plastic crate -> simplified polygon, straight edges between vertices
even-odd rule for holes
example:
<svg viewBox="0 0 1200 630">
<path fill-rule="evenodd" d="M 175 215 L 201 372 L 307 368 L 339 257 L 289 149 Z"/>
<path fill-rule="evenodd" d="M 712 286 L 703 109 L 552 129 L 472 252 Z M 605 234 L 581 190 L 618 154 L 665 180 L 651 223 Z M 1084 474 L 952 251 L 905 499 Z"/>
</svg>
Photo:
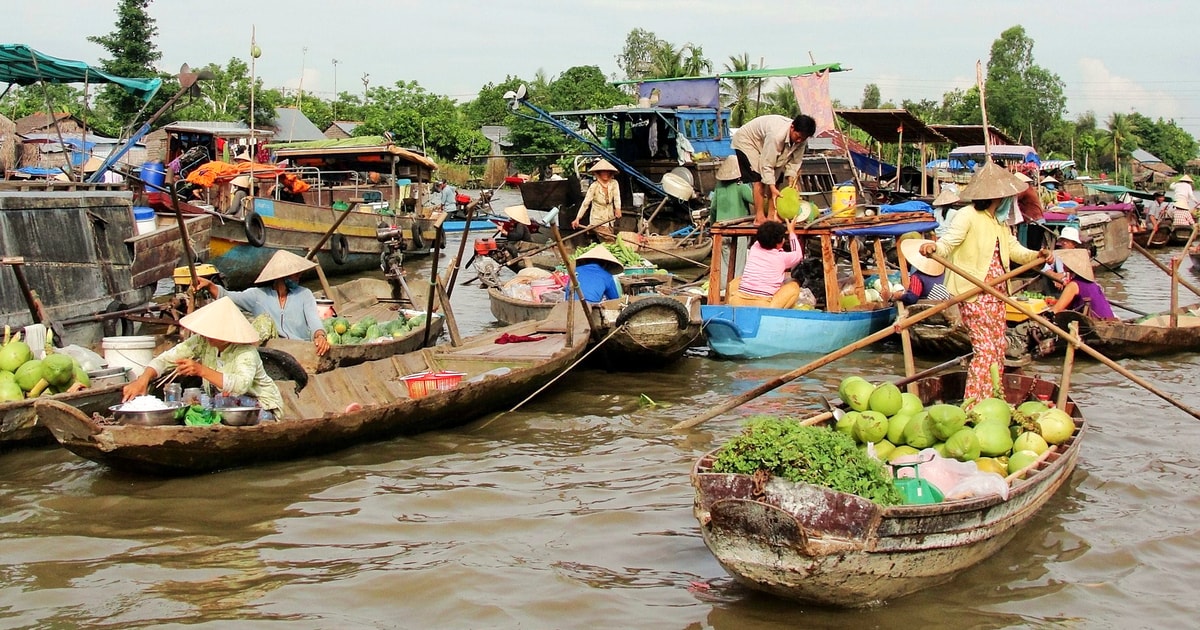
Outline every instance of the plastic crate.
<svg viewBox="0 0 1200 630">
<path fill-rule="evenodd" d="M 462 380 L 466 373 L 458 372 L 441 371 L 437 372 L 424 372 L 405 376 L 400 378 L 406 385 L 410 398 L 417 399 L 422 398 L 436 391 L 445 391 L 454 389 Z"/>
</svg>

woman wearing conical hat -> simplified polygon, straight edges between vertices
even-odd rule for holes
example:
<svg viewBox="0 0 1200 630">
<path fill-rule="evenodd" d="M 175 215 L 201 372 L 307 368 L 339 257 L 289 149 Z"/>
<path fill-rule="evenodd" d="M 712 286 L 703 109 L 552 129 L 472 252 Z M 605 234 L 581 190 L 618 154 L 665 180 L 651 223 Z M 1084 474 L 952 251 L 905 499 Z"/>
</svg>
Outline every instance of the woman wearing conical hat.
<svg viewBox="0 0 1200 630">
<path fill-rule="evenodd" d="M 1053 307 L 1053 313 L 1057 314 L 1065 310 L 1071 310 L 1083 313 L 1097 319 L 1117 319 L 1102 287 L 1096 283 L 1090 257 L 1086 249 L 1073 249 L 1058 252 L 1058 257 L 1063 263 L 1064 268 L 1062 293 Z"/>
<path fill-rule="evenodd" d="M 269 320 L 275 334 L 268 334 L 267 338 L 277 336 L 287 339 L 312 340 L 317 354 L 321 356 L 327 353 L 330 346 L 319 315 L 315 298 L 312 292 L 299 284 L 301 274 L 316 267 L 317 263 L 287 251 L 279 250 L 271 258 L 255 280 L 255 286 L 242 291 L 229 291 L 204 278 L 198 278 L 196 289 L 206 289 L 216 298 L 227 296 L 242 310 L 248 313 L 251 318 Z"/>
<path fill-rule="evenodd" d="M 621 217 L 621 207 L 620 190 L 616 177 L 618 169 L 605 159 L 601 159 L 588 170 L 596 175 L 596 180 L 589 187 L 575 219 L 571 225 L 576 229 L 580 228 L 583 217 L 590 210 L 587 227 L 596 226 Z M 605 240 L 612 240 L 615 233 L 611 225 L 605 225 L 593 231 Z"/>
<path fill-rule="evenodd" d="M 146 394 L 151 381 L 173 369 L 178 376 L 195 376 L 203 379 L 205 388 L 211 393 L 218 392 L 233 396 L 248 396 L 257 400 L 259 406 L 265 413 L 259 416 L 264 419 L 280 419 L 282 404 L 282 396 L 272 379 L 267 375 L 256 347 L 260 336 L 229 297 L 223 297 L 182 318 L 179 325 L 195 334 L 186 340 L 152 359 L 140 376 L 123 388 L 123 401 Z"/>
<path fill-rule="evenodd" d="M 937 242 L 922 244 L 919 251 L 926 256 L 936 253 L 978 279 L 988 281 L 1007 273 L 1011 260 L 1024 264 L 1036 259 L 1039 252 L 1022 247 L 1006 223 L 1018 194 L 1028 188 L 1028 184 L 990 160 L 972 179 L 960 194 L 960 199 L 972 203 L 957 212 L 948 228 Z M 987 294 L 980 294 L 961 303 L 962 320 L 969 332 L 974 354 L 969 367 L 965 398 L 980 400 L 992 396 L 990 369 L 993 364 L 1003 369 L 1006 345 L 1005 307 L 1003 301 Z M 945 285 L 951 295 L 959 295 L 975 287 L 972 283 L 947 270 Z M 1054 259 L 1049 251 L 1043 251 L 1049 260 Z M 1003 292 L 1007 289 L 1002 285 L 996 288 Z"/>
</svg>

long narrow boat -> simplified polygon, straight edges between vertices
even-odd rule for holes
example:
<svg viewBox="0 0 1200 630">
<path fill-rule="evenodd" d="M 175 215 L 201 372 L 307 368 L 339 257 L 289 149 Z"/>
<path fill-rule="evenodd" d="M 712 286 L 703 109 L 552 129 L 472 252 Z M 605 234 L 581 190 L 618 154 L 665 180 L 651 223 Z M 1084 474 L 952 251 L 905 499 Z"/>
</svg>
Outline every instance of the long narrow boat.
<svg viewBox="0 0 1200 630">
<path fill-rule="evenodd" d="M 653 266 L 661 269 L 674 270 L 699 270 L 712 256 L 712 238 L 705 237 L 696 242 L 684 243 L 683 246 L 673 245 L 669 247 L 656 247 L 657 251 L 635 244 L 625 243 Z M 553 270 L 562 264 L 560 257 L 553 248 L 530 257 L 531 263 L 538 268 Z M 569 254 L 574 252 L 575 246 L 567 243 L 566 248 Z M 682 239 L 676 239 L 678 244 Z"/>
<path fill-rule="evenodd" d="M 1065 329 L 1072 320 L 1080 323 L 1080 334 L 1084 342 L 1111 358 L 1148 357 L 1200 350 L 1200 303 L 1177 309 L 1176 314 L 1176 326 L 1171 326 L 1171 312 L 1160 313 L 1128 320 L 1100 320 L 1069 311 L 1060 312 L 1055 318 L 1057 324 Z"/>
<path fill-rule="evenodd" d="M 930 214 L 922 212 L 904 212 L 865 217 L 826 217 L 795 228 L 802 245 L 815 254 L 803 263 L 817 262 L 817 277 L 811 279 L 818 288 L 818 308 L 805 310 L 725 305 L 721 289 L 723 282 L 735 276 L 726 270 L 737 267 L 737 239 L 753 237 L 757 227 L 747 222 L 713 226 L 714 251 L 719 251 L 726 237 L 732 240 L 727 261 L 721 256 L 713 256 L 708 279 L 708 304 L 700 309 L 710 350 L 719 356 L 738 359 L 767 357 L 788 353 L 827 353 L 883 329 L 895 319 L 896 308 L 883 302 L 867 302 L 864 276 L 865 271 L 859 259 L 860 251 L 867 241 L 874 245 L 875 271 L 878 276 L 886 276 L 885 251 L 880 239 L 899 236 L 904 233 L 933 231 L 937 225 Z M 849 258 L 850 285 L 860 306 L 843 308 L 835 241 L 844 242 Z"/>
<path fill-rule="evenodd" d="M 607 367 L 624 371 L 641 371 L 655 369 L 672 363 L 680 358 L 701 337 L 700 307 L 698 298 L 684 296 L 631 296 L 603 302 L 595 306 L 593 312 L 601 324 L 601 334 L 606 337 L 615 330 L 615 334 L 600 347 L 601 358 Z M 489 299 L 493 316 L 502 324 L 545 319 L 556 305 L 530 302 L 507 296 L 495 288 L 489 288 Z"/>
<path fill-rule="evenodd" d="M 80 456 L 114 468 L 156 475 L 188 475 L 275 460 L 292 459 L 339 449 L 353 444 L 463 425 L 475 418 L 516 403 L 548 383 L 582 355 L 588 344 L 587 321 L 579 307 L 571 317 L 565 304 L 544 321 L 527 322 L 481 334 L 454 348 L 449 344 L 311 376 L 298 395 L 290 382 L 279 383 L 284 399 L 284 420 L 250 426 L 140 426 L 115 424 L 91 418 L 68 405 L 54 401 L 39 401 L 34 408 L 62 446 Z M 401 378 L 429 371 L 453 371 L 465 374 L 461 383 L 451 389 L 433 391 L 422 397 L 413 398 Z M 518 343 L 506 342 L 514 336 L 533 340 Z"/>
<path fill-rule="evenodd" d="M 995 554 L 1021 530 L 1068 480 L 1076 466 L 1087 424 L 1077 406 L 1070 401 L 1066 409 L 1075 420 L 1076 431 L 1069 441 L 1046 452 L 1033 468 L 1011 481 L 1007 501 L 996 495 L 931 504 L 883 507 L 857 496 L 836 492 L 821 487 L 772 479 L 763 487 L 748 475 L 710 473 L 715 451 L 700 457 L 690 474 L 695 493 L 694 511 L 707 546 L 726 570 L 744 585 L 786 598 L 837 606 L 866 606 L 901 597 L 944 582 Z M 962 372 L 919 381 L 920 398 L 926 402 L 961 399 L 966 377 Z M 1038 396 L 1054 396 L 1055 384 L 1028 376 L 1008 374 L 1004 378 L 1005 397 L 1012 404 Z"/>
</svg>

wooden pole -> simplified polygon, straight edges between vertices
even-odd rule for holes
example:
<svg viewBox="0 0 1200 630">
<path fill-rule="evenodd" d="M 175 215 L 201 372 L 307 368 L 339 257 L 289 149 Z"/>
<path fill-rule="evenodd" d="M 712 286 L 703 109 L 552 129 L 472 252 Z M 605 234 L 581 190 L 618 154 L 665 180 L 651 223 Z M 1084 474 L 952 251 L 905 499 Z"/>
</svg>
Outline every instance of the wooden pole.
<svg viewBox="0 0 1200 630">
<path fill-rule="evenodd" d="M 903 154 L 903 127 L 901 125 L 898 136 L 898 152 L 896 170 L 896 179 L 894 187 L 894 190 L 898 192 L 901 187 L 902 164 Z"/>
<path fill-rule="evenodd" d="M 447 327 L 451 340 L 451 345 L 457 347 L 462 345 L 462 338 L 454 315 L 451 307 L 449 294 L 445 285 L 439 277 L 435 283 L 435 289 L 446 320 Z M 431 325 L 427 319 L 426 326 Z"/>
<path fill-rule="evenodd" d="M 1182 258 L 1174 255 L 1170 260 L 1170 266 L 1172 270 L 1172 279 L 1170 289 L 1170 294 L 1169 327 L 1174 328 L 1178 328 L 1178 297 L 1179 277 L 1178 273 L 1180 264 Z"/>
<path fill-rule="evenodd" d="M 474 215 L 475 207 L 479 204 L 468 204 L 465 226 L 462 234 L 457 254 L 453 260 L 452 269 L 445 291 L 448 299 L 452 293 L 455 285 L 459 268 L 459 264 L 463 259 L 466 244 L 470 233 L 471 222 Z"/>
<path fill-rule="evenodd" d="M 845 346 L 807 364 L 780 376 L 719 405 L 699 417 L 672 425 L 672 430 L 679 430 L 693 427 L 723 414 L 787 383 L 848 355 L 888 336 L 922 321 L 980 293 L 982 289 L 975 287 L 948 300 L 940 302 L 928 309 L 902 320 L 897 320 L 893 325 Z M 991 281 L 992 284 L 999 284 L 1038 267 L 1044 263 L 1044 258 L 1039 257 L 1033 261 Z"/>
<path fill-rule="evenodd" d="M 639 227 L 638 234 L 639 237 L 643 235 L 659 212 L 663 207 L 670 197 L 664 197 L 653 211 L 648 219 Z"/>
<path fill-rule="evenodd" d="M 904 328 L 900 333 L 905 373 L 906 377 L 912 377 L 916 372 L 915 361 L 912 348 L 911 336 L 908 328 Z M 900 321 L 908 318 L 908 311 L 906 305 L 902 303 L 896 303 L 897 317 Z M 911 381 L 907 385 L 907 391 L 912 394 L 917 395 L 918 393 L 916 383 Z"/>
<path fill-rule="evenodd" d="M 848 239 L 847 244 L 851 259 L 851 271 L 855 289 L 855 293 L 860 305 L 866 303 L 865 290 L 865 286 L 859 253 L 859 242 L 857 238 L 853 236 Z"/>
<path fill-rule="evenodd" d="M 1062 375 L 1060 380 L 1056 405 L 1061 410 L 1066 411 L 1066 406 L 1073 368 L 1075 356 L 1075 342 L 1069 340 L 1066 350 Z M 1069 333 L 1075 339 L 1079 339 L 1079 325 L 1077 321 L 1071 321 L 1069 324 Z"/>
<path fill-rule="evenodd" d="M 981 61 L 977 60 L 976 71 L 981 111 L 981 115 L 984 139 L 985 155 L 986 161 L 991 162 L 991 138 L 986 109 L 986 88 L 983 74 Z"/>
<path fill-rule="evenodd" d="M 1135 250 L 1142 254 L 1157 267 L 1169 276 L 1175 279 L 1179 285 L 1187 288 L 1198 296 L 1200 296 L 1200 289 L 1185 279 L 1180 277 L 1176 274 L 1172 273 L 1171 269 L 1159 261 L 1148 251 L 1140 245 L 1135 242 L 1131 244 Z"/>
<path fill-rule="evenodd" d="M 428 347 L 430 338 L 430 330 L 429 323 L 433 315 L 435 299 L 438 295 L 436 288 L 438 280 L 438 264 L 441 253 L 441 239 L 435 238 L 431 265 L 429 293 L 427 301 L 426 320 L 426 326 L 423 339 L 422 347 Z M 414 230 L 419 229 L 414 219 Z"/>
<path fill-rule="evenodd" d="M 577 300 L 582 307 L 584 314 L 588 321 L 589 328 L 594 336 L 599 337 L 599 325 L 593 318 L 592 313 L 586 302 L 580 285 L 577 276 L 574 262 L 566 252 L 565 245 L 557 224 L 551 224 L 551 230 L 561 258 L 568 271 L 569 278 Z M 568 310 L 568 344 L 571 343 L 574 332 L 573 320 L 574 308 Z M 598 247 L 604 247 L 601 243 Z"/>
<path fill-rule="evenodd" d="M 1060 327 L 1034 311 L 1024 303 L 1015 300 L 991 287 L 937 254 L 931 254 L 931 258 L 945 265 L 947 269 L 957 274 L 986 292 L 1016 309 L 1069 342 L 1077 343 L 1078 348 L 1136 384 L 1196 418 L 1200 420 L 1200 411 L 1195 410 L 1172 398 L 1152 384 L 1139 377 L 1120 365 L 1071 335 Z"/>
<path fill-rule="evenodd" d="M 881 297 L 884 301 L 888 301 L 891 296 L 891 285 L 887 271 L 887 261 L 883 249 L 881 239 L 875 238 L 873 242 L 874 248 L 874 253 L 877 263 L 880 280 L 880 293 Z"/>
<path fill-rule="evenodd" d="M 728 293 L 722 298 L 720 278 L 723 264 L 729 263 L 729 270 L 733 269 L 736 252 L 734 248 L 737 242 L 737 236 L 731 240 L 731 260 L 726 261 L 723 257 L 723 247 L 724 235 L 715 231 L 712 236 L 713 252 L 710 259 L 709 273 L 708 304 L 715 305 L 728 302 Z M 726 288 L 733 277 L 731 271 L 727 271 Z"/>
<path fill-rule="evenodd" d="M 833 313 L 842 311 L 840 300 L 840 288 L 838 284 L 836 262 L 834 254 L 831 234 L 826 232 L 821 234 L 821 248 L 823 265 L 826 303 L 827 312 Z"/>
</svg>

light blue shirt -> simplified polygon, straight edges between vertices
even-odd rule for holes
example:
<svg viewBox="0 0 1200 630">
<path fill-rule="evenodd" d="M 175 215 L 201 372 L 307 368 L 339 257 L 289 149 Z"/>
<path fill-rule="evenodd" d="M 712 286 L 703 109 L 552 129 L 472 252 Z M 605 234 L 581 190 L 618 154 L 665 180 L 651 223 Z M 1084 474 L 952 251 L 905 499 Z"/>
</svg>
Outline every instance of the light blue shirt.
<svg viewBox="0 0 1200 630">
<path fill-rule="evenodd" d="M 453 186 L 446 184 L 441 191 L 441 200 L 444 207 L 444 211 L 448 212 L 456 208 L 456 197 L 457 191 Z"/>
<path fill-rule="evenodd" d="M 241 291 L 228 291 L 221 288 L 221 296 L 229 296 L 238 307 L 254 316 L 265 314 L 270 316 L 280 337 L 307 341 L 312 339 L 312 334 L 323 326 L 318 313 L 315 298 L 311 291 L 302 287 L 289 290 L 285 308 L 280 307 L 278 295 L 273 287 L 255 287 Z"/>
</svg>

